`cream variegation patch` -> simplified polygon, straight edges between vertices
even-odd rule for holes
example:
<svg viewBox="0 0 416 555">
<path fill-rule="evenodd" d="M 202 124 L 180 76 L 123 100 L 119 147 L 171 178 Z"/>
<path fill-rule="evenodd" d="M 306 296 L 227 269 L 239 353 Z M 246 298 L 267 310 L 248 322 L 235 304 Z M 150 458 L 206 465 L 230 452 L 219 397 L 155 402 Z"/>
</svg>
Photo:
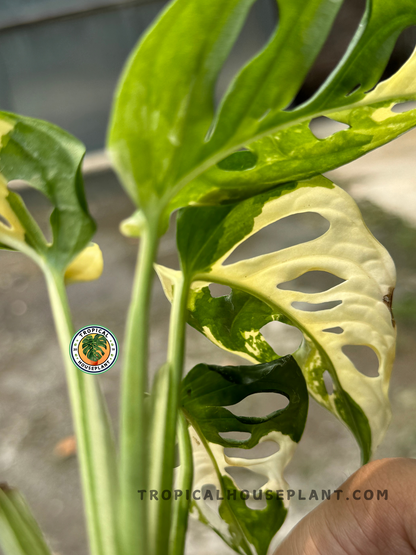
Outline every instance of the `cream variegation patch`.
<svg viewBox="0 0 416 555">
<path fill-rule="evenodd" d="M 416 48 L 413 53 L 406 63 L 390 78 L 382 82 L 372 91 L 366 95 L 364 100 L 360 103 L 366 104 L 379 102 L 393 98 L 398 97 L 398 98 L 409 97 L 416 95 Z"/>
<path fill-rule="evenodd" d="M 200 283 L 222 283 L 251 294 L 285 316 L 304 333 L 305 341 L 294 355 L 306 378 L 310 394 L 343 421 L 345 420 L 336 405 L 337 384 L 353 399 L 368 420 L 371 431 L 371 453 L 379 445 L 387 429 L 391 415 L 388 397 L 388 389 L 395 353 L 396 331 L 391 311 L 391 300 L 396 280 L 394 263 L 386 250 L 369 231 L 354 200 L 344 191 L 320 176 L 307 182 L 302 182 L 295 190 L 265 203 L 260 214 L 255 217 L 252 230 L 213 265 L 211 271 L 194 277 Z M 227 265 L 225 261 L 240 244 L 266 226 L 288 216 L 315 211 L 330 223 L 328 231 L 314 240 L 275 252 Z M 321 293 L 307 293 L 276 288 L 279 283 L 292 281 L 307 272 L 317 270 L 331 273 L 344 280 L 341 284 Z M 360 372 L 342 350 L 345 345 L 362 345 L 370 347 L 377 355 L 379 362 L 379 376 L 369 377 Z M 158 272 L 168 298 L 172 299 L 175 276 L 172 271 L 159 267 Z M 339 300 L 339 305 L 329 309 L 310 312 L 302 310 L 297 303 L 325 303 Z M 258 329 L 246 332 L 246 348 L 252 355 L 242 354 L 245 359 L 257 362 L 253 340 Z M 335 384 L 335 395 L 328 395 L 324 386 L 322 365 L 329 371 Z M 212 341 L 224 349 L 220 338 L 214 337 L 210 330 L 203 330 Z M 340 326 L 344 332 L 337 334 L 323 330 Z"/>
<path fill-rule="evenodd" d="M 0 138 L 7 134 L 14 128 L 14 124 L 11 123 L 3 118 L 0 118 Z"/>
<path fill-rule="evenodd" d="M 264 492 L 288 491 L 289 486 L 283 476 L 284 470 L 291 460 L 297 445 L 290 437 L 274 430 L 261 438 L 258 443 L 273 442 L 279 445 L 279 449 L 276 453 L 263 458 L 251 459 L 230 457 L 225 454 L 225 448 L 218 444 L 208 442 L 206 445 L 195 429 L 191 426 L 189 430 L 192 445 L 194 469 L 193 491 L 203 491 L 204 486 L 211 485 L 224 494 L 220 477 L 227 476 L 238 490 L 238 486 L 233 478 L 226 470 L 230 467 L 242 467 L 264 476 L 268 481 L 257 490 Z M 212 528 L 231 543 L 232 539 L 226 522 L 220 517 L 218 513 L 201 498 L 195 502 L 199 512 L 193 513 L 195 517 L 204 519 L 209 522 Z M 286 509 L 289 504 L 288 495 L 282 495 Z M 248 491 L 249 497 L 253 498 L 253 492 Z"/>
<path fill-rule="evenodd" d="M 371 428 L 373 451 L 381 441 L 390 420 L 390 410 L 388 398 L 388 386 L 395 353 L 396 333 L 389 304 L 396 280 L 395 267 L 390 255 L 368 230 L 354 201 L 346 192 L 337 187 L 302 186 L 290 193 L 266 203 L 260 215 L 256 217 L 253 229 L 245 240 L 267 225 L 293 214 L 299 214 L 312 211 L 322 215 L 331 225 L 325 234 L 315 240 L 265 255 L 228 265 L 222 264 L 238 245 L 236 245 L 213 266 L 211 272 L 197 278 L 227 284 L 253 294 L 286 315 L 293 323 L 322 348 L 332 365 L 341 386 L 361 408 L 368 419 Z M 322 293 L 308 293 L 278 289 L 276 284 L 291 281 L 313 269 L 331 273 L 346 281 Z M 366 345 L 374 350 L 379 360 L 379 376 L 374 378 L 363 375 L 342 351 L 343 345 Z M 294 307 L 294 303 L 325 303 L 331 301 L 342 301 L 339 305 L 331 309 L 308 312 Z M 340 334 L 331 334 L 322 330 L 338 326 L 345 330 Z M 305 370 L 305 363 L 300 352 L 297 361 Z M 322 177 L 310 181 L 311 185 L 318 184 Z"/>
</svg>

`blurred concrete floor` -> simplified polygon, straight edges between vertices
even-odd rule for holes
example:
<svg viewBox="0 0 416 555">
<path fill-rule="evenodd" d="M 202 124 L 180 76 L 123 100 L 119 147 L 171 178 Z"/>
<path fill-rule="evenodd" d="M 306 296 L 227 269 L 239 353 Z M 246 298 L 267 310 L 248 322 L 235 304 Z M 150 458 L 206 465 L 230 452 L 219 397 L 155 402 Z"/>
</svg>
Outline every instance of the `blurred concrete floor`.
<svg viewBox="0 0 416 555">
<path fill-rule="evenodd" d="M 1 252 L 0 260 L 0 479 L 18 487 L 28 499 L 56 554 L 67 555 L 87 555 L 76 456 L 56 455 L 56 445 L 73 433 L 60 352 L 56 340 L 43 278 L 36 266 L 19 254 Z M 398 353 L 391 384 L 393 419 L 390 429 L 376 457 L 397 456 L 416 457 L 416 429 L 414 418 L 416 406 L 415 349 L 416 311 L 409 309 L 416 297 L 416 233 L 407 214 L 416 208 L 414 198 L 416 167 L 415 151 L 416 131 L 368 156 L 329 174 L 336 183 L 347 188 L 359 198 L 364 216 L 371 230 L 390 251 L 398 267 L 398 286 L 396 292 L 396 313 L 399 330 Z M 128 305 L 137 249 L 136 241 L 123 238 L 118 231 L 119 222 L 133 211 L 133 207 L 111 172 L 87 176 L 86 189 L 91 211 L 98 224 L 97 240 L 104 253 L 105 269 L 102 277 L 95 283 L 71 285 L 68 291 L 76 329 L 91 323 L 101 324 L 112 330 L 123 344 L 125 314 Z M 359 453 L 351 435 L 327 412 L 311 401 L 309 417 L 304 436 L 285 477 L 294 489 L 334 489 L 359 466 Z M 284 232 L 277 235 L 272 225 L 243 253 L 249 256 L 305 240 L 318 230 L 316 221 L 310 220 L 301 225 L 290 220 Z M 151 340 L 151 368 L 153 372 L 164 362 L 169 306 L 156 279 L 153 296 Z M 186 370 L 201 361 L 222 364 L 240 360 L 223 352 L 193 330 L 188 329 Z M 215 551 L 223 555 L 231 553 L 214 534 L 198 523 L 191 521 L 188 548 L 189 555 L 207 555 Z M 371 204 L 363 191 L 383 179 L 391 183 L 389 176 L 394 176 L 394 205 L 404 204 L 403 220 L 398 217 L 396 207 L 392 212 L 373 195 Z M 105 392 L 116 427 L 122 355 L 115 367 L 98 378 Z M 36 192 L 24 189 L 22 196 L 37 220 L 46 229 L 49 211 L 48 203 Z M 177 266 L 172 228 L 162 241 L 158 262 L 168 266 Z M 316 502 L 294 501 L 279 540 Z M 296 337 L 285 331 L 288 341 L 296 341 Z"/>
</svg>

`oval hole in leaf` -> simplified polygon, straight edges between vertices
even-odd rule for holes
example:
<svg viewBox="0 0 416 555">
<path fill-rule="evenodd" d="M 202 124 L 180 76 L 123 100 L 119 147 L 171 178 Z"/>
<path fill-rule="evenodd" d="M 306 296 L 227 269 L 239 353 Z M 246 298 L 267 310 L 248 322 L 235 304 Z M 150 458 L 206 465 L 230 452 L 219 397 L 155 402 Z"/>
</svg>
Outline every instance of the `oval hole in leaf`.
<svg viewBox="0 0 416 555">
<path fill-rule="evenodd" d="M 232 48 L 228 57 L 224 64 L 218 77 L 215 89 L 215 99 L 218 104 L 231 82 L 240 71 L 252 58 L 258 54 L 269 41 L 270 37 L 274 34 L 277 24 L 278 17 L 277 2 L 268 0 L 257 0 L 252 7 L 242 28 L 240 34 Z"/>
<path fill-rule="evenodd" d="M 256 496 L 258 496 L 258 498 L 251 497 L 245 501 L 246 505 L 249 509 L 256 510 L 262 510 L 266 508 L 267 506 L 267 501 L 265 496 L 265 492 L 256 492 Z"/>
<path fill-rule="evenodd" d="M 279 289 L 286 290 L 297 291 L 305 293 L 318 293 L 326 291 L 346 281 L 326 271 L 311 271 L 305 273 L 293 280 L 281 283 L 277 286 Z"/>
<path fill-rule="evenodd" d="M 327 333 L 340 334 L 344 332 L 343 328 L 336 326 L 337 327 L 329 328 L 322 330 L 323 332 Z"/>
<path fill-rule="evenodd" d="M 247 489 L 252 491 L 253 489 L 256 490 L 266 484 L 269 479 L 265 476 L 243 467 L 231 466 L 224 468 L 228 474 L 232 477 L 235 483 L 240 490 Z"/>
<path fill-rule="evenodd" d="M 328 395 L 332 395 L 334 390 L 334 384 L 331 376 L 329 372 L 326 369 L 323 374 L 323 379 Z"/>
<path fill-rule="evenodd" d="M 322 140 L 328 138 L 336 133 L 350 128 L 350 126 L 346 124 L 336 121 L 324 116 L 320 116 L 311 120 L 309 124 L 309 127 L 314 136 L 318 139 Z"/>
<path fill-rule="evenodd" d="M 12 180 L 8 182 L 7 187 L 12 190 L 17 191 L 21 191 L 19 190 L 30 188 L 30 184 L 26 181 L 18 179 L 14 180 Z"/>
<path fill-rule="evenodd" d="M 282 394 L 271 392 L 265 392 L 261 393 L 255 393 L 248 396 L 236 404 L 224 407 L 236 416 L 266 418 L 273 413 L 278 410 L 284 409 L 289 404 L 289 400 Z"/>
<path fill-rule="evenodd" d="M 278 452 L 280 448 L 277 442 L 271 441 L 266 441 L 257 444 L 254 448 L 249 449 L 235 448 L 225 448 L 224 452 L 227 457 L 241 458 L 246 459 L 259 459 L 266 458 Z"/>
<path fill-rule="evenodd" d="M 416 109 L 416 101 L 408 101 L 400 103 L 399 103 L 393 106 L 392 108 L 392 112 L 399 113 L 403 113 L 411 110 Z"/>
<path fill-rule="evenodd" d="M 221 438 L 229 440 L 247 441 L 251 437 L 252 433 L 248 432 L 232 431 L 230 432 L 218 432 L 218 434 Z"/>
<path fill-rule="evenodd" d="M 320 303 L 314 303 L 300 302 L 296 301 L 291 304 L 296 309 L 308 312 L 314 312 L 328 310 L 333 308 L 341 304 L 342 302 L 340 299 L 335 301 L 331 301 Z"/>
<path fill-rule="evenodd" d="M 217 297 L 226 296 L 230 295 L 232 291 L 230 287 L 222 284 L 212 283 L 209 286 L 211 296 L 216 298 Z"/>
<path fill-rule="evenodd" d="M 319 214 L 310 212 L 300 214 L 296 214 L 286 217 L 267 226 L 260 230 L 241 244 L 233 251 L 224 264 L 227 265 L 246 259 L 277 251 L 313 240 L 321 236 L 329 229 L 330 225 L 328 221 Z"/>
<path fill-rule="evenodd" d="M 348 97 L 352 95 L 356 92 L 361 88 L 361 83 L 360 83 L 356 85 L 344 96 Z"/>
<path fill-rule="evenodd" d="M 297 328 L 278 321 L 272 321 L 261 328 L 260 331 L 267 342 L 278 355 L 283 356 L 295 352 L 299 347 L 303 339 L 303 335 Z"/>
<path fill-rule="evenodd" d="M 243 171 L 251 169 L 255 167 L 257 163 L 258 158 L 257 154 L 256 154 L 251 151 L 246 149 L 243 149 L 232 154 L 220 161 L 217 165 L 218 168 L 225 171 Z"/>
<path fill-rule="evenodd" d="M 379 362 L 376 354 L 373 349 L 366 345 L 345 345 L 341 348 L 344 353 L 353 363 L 358 371 L 368 377 L 378 377 Z"/>
</svg>

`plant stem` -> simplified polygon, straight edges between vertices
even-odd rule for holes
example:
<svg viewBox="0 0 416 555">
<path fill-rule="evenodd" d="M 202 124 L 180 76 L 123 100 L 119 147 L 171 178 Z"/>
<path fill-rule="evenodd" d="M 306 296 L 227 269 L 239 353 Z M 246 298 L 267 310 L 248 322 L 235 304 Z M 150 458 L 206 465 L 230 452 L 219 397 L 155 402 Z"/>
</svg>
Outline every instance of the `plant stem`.
<svg viewBox="0 0 416 555">
<path fill-rule="evenodd" d="M 157 392 L 156 409 L 152 415 L 153 421 L 152 435 L 153 439 L 151 452 L 150 477 L 150 488 L 157 490 L 161 495 L 164 490 L 172 491 L 173 483 L 173 471 L 175 464 L 175 454 L 176 432 L 185 349 L 186 321 L 187 302 L 189 290 L 189 283 L 181 274 L 175 285 L 171 314 L 169 336 L 167 372 L 163 387 L 159 387 Z M 161 500 L 157 503 L 151 504 L 149 509 L 150 519 L 149 527 L 150 533 L 150 554 L 155 555 L 167 555 L 169 545 L 169 536 L 165 531 L 170 529 L 172 501 L 168 500 Z"/>
<path fill-rule="evenodd" d="M 114 440 L 106 406 L 97 381 L 98 376 L 87 375 L 78 370 L 71 361 L 68 353 L 70 342 L 74 333 L 66 293 L 63 276 L 48 267 L 44 267 L 50 300 L 57 333 L 65 365 L 69 394 L 77 442 L 77 451 L 84 497 L 91 555 L 114 555 L 119 553 L 117 533 L 117 523 L 115 509 L 117 494 L 117 472 Z"/>
<path fill-rule="evenodd" d="M 119 526 L 122 543 L 123 555 L 147 555 L 147 519 L 146 502 L 141 502 L 137 490 L 147 490 L 147 450 L 145 400 L 147 385 L 150 297 L 153 280 L 153 266 L 157 251 L 159 239 L 157 228 L 146 224 L 142 233 L 130 307 L 128 315 L 122 380 L 120 458 L 120 517 Z"/>
<path fill-rule="evenodd" d="M 178 482 L 178 488 L 183 494 L 174 502 L 169 555 L 184 555 L 185 544 L 189 513 L 191 501 L 186 492 L 190 494 L 193 480 L 193 460 L 192 447 L 189 434 L 187 421 L 180 411 L 178 418 L 178 437 L 180 464 Z"/>
</svg>

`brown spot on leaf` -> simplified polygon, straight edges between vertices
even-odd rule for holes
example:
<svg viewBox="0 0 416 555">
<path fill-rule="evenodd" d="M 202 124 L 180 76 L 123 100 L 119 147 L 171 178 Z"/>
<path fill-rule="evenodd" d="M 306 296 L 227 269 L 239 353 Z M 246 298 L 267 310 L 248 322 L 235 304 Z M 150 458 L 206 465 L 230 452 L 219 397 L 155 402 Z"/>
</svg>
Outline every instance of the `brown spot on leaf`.
<svg viewBox="0 0 416 555">
<path fill-rule="evenodd" d="M 389 310 L 390 311 L 391 317 L 392 326 L 395 327 L 396 325 L 392 309 L 393 297 L 394 289 L 392 286 L 389 290 L 388 294 L 383 296 L 383 301 Z"/>
</svg>

